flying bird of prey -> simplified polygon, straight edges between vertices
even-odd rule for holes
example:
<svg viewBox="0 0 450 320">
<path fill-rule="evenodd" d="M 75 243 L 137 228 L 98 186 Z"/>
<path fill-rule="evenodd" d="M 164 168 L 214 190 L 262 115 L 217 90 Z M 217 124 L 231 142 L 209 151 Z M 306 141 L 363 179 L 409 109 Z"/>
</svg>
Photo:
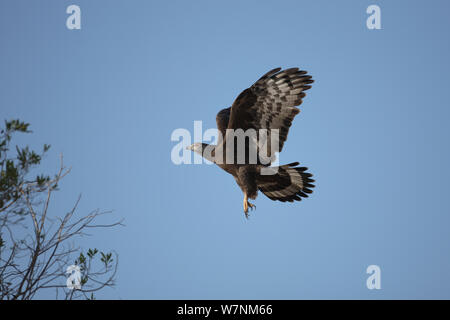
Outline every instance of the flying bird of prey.
<svg viewBox="0 0 450 320">
<path fill-rule="evenodd" d="M 217 115 L 216 119 L 219 136 L 217 145 L 211 145 L 204 143 L 195 143 L 187 148 L 201 155 L 232 175 L 244 194 L 243 206 L 245 215 L 248 219 L 248 210 L 256 207 L 247 200 L 256 198 L 259 190 L 270 199 L 285 202 L 299 201 L 312 193 L 313 184 L 312 174 L 306 172 L 307 167 L 300 167 L 298 162 L 273 167 L 269 164 L 276 158 L 272 151 L 275 143 L 276 152 L 281 152 L 290 127 L 294 118 L 300 111 L 296 106 L 300 105 L 305 95 L 305 91 L 311 88 L 312 78 L 307 72 L 294 68 L 286 69 L 276 68 L 266 73 L 249 88 L 243 91 L 236 99 L 231 107 L 221 110 Z M 231 134 L 239 129 L 243 131 L 254 129 L 258 133 L 257 138 L 261 138 L 259 132 L 265 132 L 266 138 L 263 145 L 252 139 L 245 139 L 245 156 L 242 162 L 237 161 L 239 151 L 235 136 Z M 256 161 L 250 161 L 249 153 L 253 147 L 259 155 L 264 150 L 266 158 L 258 157 Z M 227 153 L 233 150 L 232 161 L 227 158 Z"/>
</svg>

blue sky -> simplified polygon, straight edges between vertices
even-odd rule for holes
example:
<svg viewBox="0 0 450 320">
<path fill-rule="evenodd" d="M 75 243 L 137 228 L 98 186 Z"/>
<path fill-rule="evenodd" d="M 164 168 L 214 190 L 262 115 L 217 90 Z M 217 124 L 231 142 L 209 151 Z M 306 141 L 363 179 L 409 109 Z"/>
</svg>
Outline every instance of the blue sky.
<svg viewBox="0 0 450 320">
<path fill-rule="evenodd" d="M 450 251 L 449 158 L 450 110 L 448 100 L 450 66 L 449 1 L 163 1 L 29 1 L 5 0 L 0 2 L 0 118 L 19 118 L 30 123 L 34 134 L 17 140 L 32 145 L 52 144 L 43 168 L 51 173 L 57 169 L 59 152 L 72 168 L 53 204 L 54 214 L 67 211 L 81 192 L 80 216 L 96 208 L 115 210 L 110 220 L 125 218 L 126 227 L 99 232 L 79 243 L 83 248 L 93 247 L 116 250 L 120 257 L 117 287 L 100 293 L 99 298 L 144 299 L 271 299 L 338 298 L 343 299 L 450 298 Z M 314 194 L 307 200 L 293 204 L 273 202 L 261 195 L 256 200 L 257 209 L 246 222 L 242 210 L 242 193 L 232 177 L 216 167 L 205 165 L 174 165 L 169 156 L 175 144 L 169 139 L 174 128 L 193 130 L 194 120 L 202 120 L 205 129 L 214 127 L 216 112 L 232 103 L 235 97 L 265 72 L 277 66 L 307 69 L 316 81 L 306 97 L 280 157 L 282 163 L 297 161 L 310 168 L 317 181 Z M 65 8 L 72 4 L 81 6 L 82 30 L 67 30 Z M 373 3 L 381 7 L 382 30 L 366 29 L 366 8 Z M 373 264 L 380 265 L 382 290 L 366 289 L 366 268 Z"/>
</svg>

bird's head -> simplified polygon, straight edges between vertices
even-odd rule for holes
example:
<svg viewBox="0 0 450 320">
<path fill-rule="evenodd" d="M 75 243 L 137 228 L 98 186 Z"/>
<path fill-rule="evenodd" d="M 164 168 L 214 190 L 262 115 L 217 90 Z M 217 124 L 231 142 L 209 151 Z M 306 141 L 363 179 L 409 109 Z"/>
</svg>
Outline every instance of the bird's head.
<svg viewBox="0 0 450 320">
<path fill-rule="evenodd" d="M 215 154 L 214 147 L 216 146 L 203 143 L 195 143 L 185 148 L 188 150 L 190 150 L 200 155 L 206 159 L 212 162 L 214 162 L 214 152 Z"/>
<path fill-rule="evenodd" d="M 202 143 L 195 143 L 185 148 L 188 150 L 190 150 L 199 154 L 202 155 L 203 153 L 204 144 Z"/>
</svg>

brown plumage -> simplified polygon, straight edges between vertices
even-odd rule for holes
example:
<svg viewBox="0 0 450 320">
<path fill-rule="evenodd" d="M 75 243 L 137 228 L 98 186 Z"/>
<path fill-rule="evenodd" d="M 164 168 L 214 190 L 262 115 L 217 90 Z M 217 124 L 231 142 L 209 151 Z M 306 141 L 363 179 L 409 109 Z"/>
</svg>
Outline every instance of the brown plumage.
<svg viewBox="0 0 450 320">
<path fill-rule="evenodd" d="M 264 75 L 249 88 L 243 91 L 236 99 L 231 107 L 221 110 L 217 115 L 216 120 L 219 133 L 219 140 L 217 146 L 199 143 L 194 144 L 188 148 L 212 161 L 229 173 L 233 175 L 244 194 L 244 212 L 248 218 L 248 207 L 253 208 L 252 204 L 248 202 L 248 198 L 255 199 L 259 190 L 265 194 L 269 199 L 285 202 L 300 201 L 302 197 L 308 197 L 314 187 L 311 173 L 306 172 L 307 168 L 298 166 L 298 162 L 280 166 L 270 167 L 270 163 L 274 161 L 276 151 L 281 152 L 288 135 L 289 129 L 295 117 L 300 111 L 296 106 L 300 105 L 313 80 L 306 72 L 295 68 L 285 69 L 277 68 L 268 72 Z M 245 155 L 239 160 L 240 151 L 237 137 L 233 135 L 240 129 L 246 132 L 256 131 L 255 139 L 245 137 Z M 256 163 L 250 156 L 252 150 L 256 150 L 257 156 Z M 265 139 L 261 132 L 265 132 L 267 139 Z"/>
</svg>

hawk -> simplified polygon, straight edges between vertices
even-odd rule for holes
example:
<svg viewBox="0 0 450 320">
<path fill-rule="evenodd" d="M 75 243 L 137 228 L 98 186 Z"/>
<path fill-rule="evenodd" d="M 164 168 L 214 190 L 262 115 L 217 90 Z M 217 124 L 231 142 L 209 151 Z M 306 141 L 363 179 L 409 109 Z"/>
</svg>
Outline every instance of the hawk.
<svg viewBox="0 0 450 320">
<path fill-rule="evenodd" d="M 240 93 L 231 107 L 221 110 L 217 115 L 216 119 L 219 137 L 216 146 L 204 143 L 195 143 L 186 148 L 214 163 L 233 176 L 244 194 L 243 209 L 247 219 L 249 209 L 257 208 L 247 199 L 256 199 L 258 190 L 270 199 L 285 202 L 299 201 L 312 193 L 313 183 L 312 174 L 308 173 L 306 167 L 300 167 L 298 161 L 280 166 L 270 166 L 275 159 L 275 152 L 281 152 L 294 118 L 300 111 L 296 106 L 300 105 L 305 95 L 305 91 L 311 88 L 312 78 L 307 72 L 296 68 L 283 69 L 277 68 L 266 73 L 250 87 Z M 239 137 L 235 133 L 239 131 L 240 133 L 254 132 L 254 135 L 244 136 L 244 157 L 237 143 Z M 256 150 L 257 156 L 256 161 L 250 157 L 251 150 Z"/>
</svg>

